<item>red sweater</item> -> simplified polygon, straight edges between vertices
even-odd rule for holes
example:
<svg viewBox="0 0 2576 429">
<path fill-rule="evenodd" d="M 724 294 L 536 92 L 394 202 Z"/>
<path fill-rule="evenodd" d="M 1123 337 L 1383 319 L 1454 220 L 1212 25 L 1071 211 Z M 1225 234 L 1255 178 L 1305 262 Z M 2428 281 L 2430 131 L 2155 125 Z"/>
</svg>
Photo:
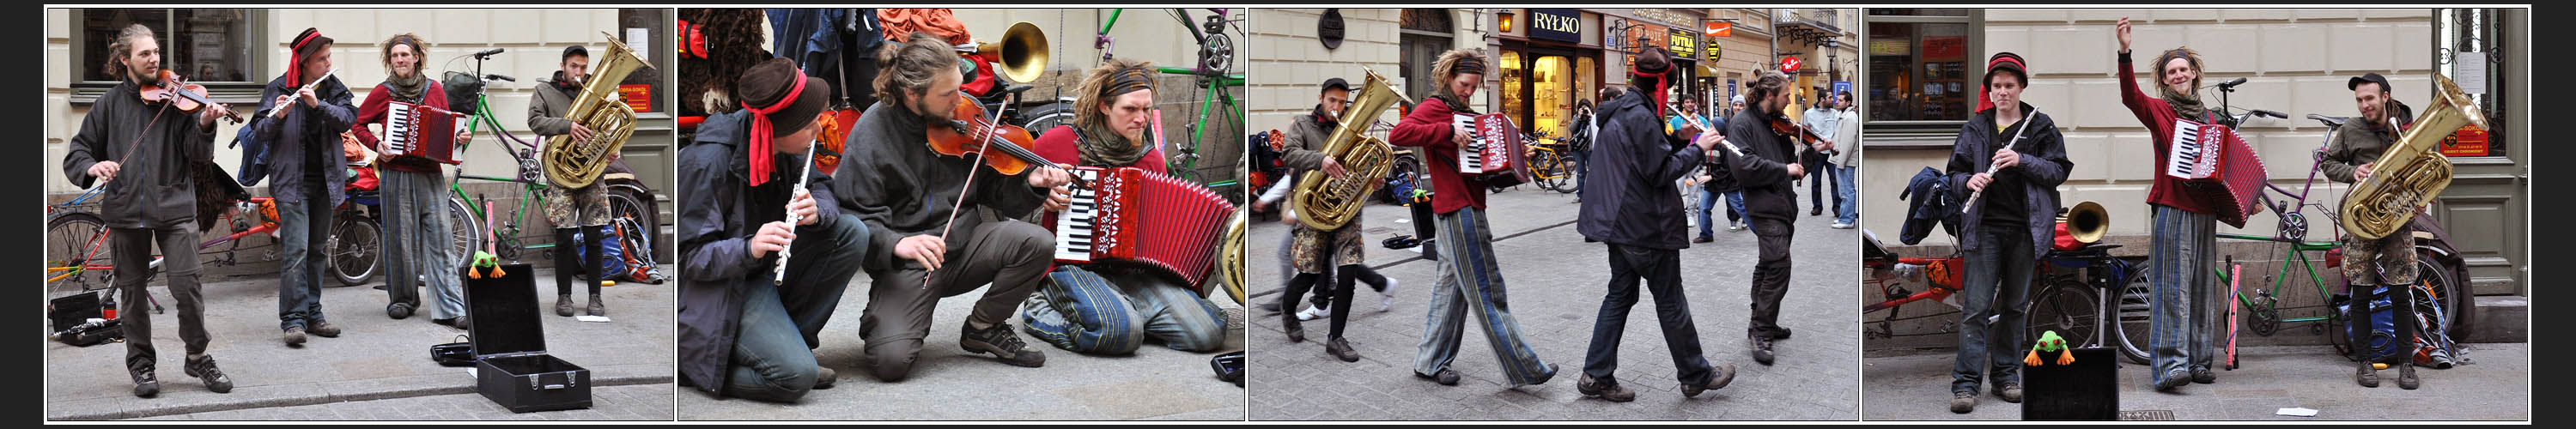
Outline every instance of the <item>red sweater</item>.
<svg viewBox="0 0 2576 429">
<path fill-rule="evenodd" d="M 382 125 L 388 110 L 387 104 L 392 101 L 393 91 L 388 84 L 378 84 L 361 103 L 357 114 L 350 131 L 359 142 L 374 150 L 382 152 L 378 137 L 370 130 L 370 125 Z M 414 159 L 390 158 L 381 165 L 396 171 L 423 173 L 440 173 L 440 164 Z M 425 90 L 421 104 L 448 110 L 449 105 L 441 85 L 432 79 Z"/>
<path fill-rule="evenodd" d="M 2137 85 L 2132 59 L 2129 53 L 2120 53 L 2117 65 L 2123 103 L 2150 132 L 2155 150 L 2153 180 L 2147 203 L 2167 206 L 2198 214 L 2215 214 L 2216 203 L 2202 200 L 2194 194 L 2181 191 L 2182 180 L 2165 174 L 2175 123 L 2180 116 L 2166 100 L 2143 92 Z M 2194 122 L 2208 123 L 2208 118 L 2192 118 Z"/>
<path fill-rule="evenodd" d="M 1079 165 L 1080 153 L 1076 143 L 1079 133 L 1072 125 L 1060 125 L 1042 134 L 1032 144 L 1032 151 L 1052 162 Z M 1161 174 L 1168 174 L 1163 154 L 1157 145 L 1130 166 Z"/>
<path fill-rule="evenodd" d="M 1423 161 L 1433 182 L 1433 207 L 1436 213 L 1445 214 L 1470 206 L 1480 209 L 1486 208 L 1486 187 L 1482 180 L 1461 176 L 1457 164 L 1458 145 L 1451 141 L 1453 110 L 1440 98 L 1428 97 L 1391 129 L 1387 140 L 1391 145 L 1423 148 L 1424 155 Z"/>
</svg>

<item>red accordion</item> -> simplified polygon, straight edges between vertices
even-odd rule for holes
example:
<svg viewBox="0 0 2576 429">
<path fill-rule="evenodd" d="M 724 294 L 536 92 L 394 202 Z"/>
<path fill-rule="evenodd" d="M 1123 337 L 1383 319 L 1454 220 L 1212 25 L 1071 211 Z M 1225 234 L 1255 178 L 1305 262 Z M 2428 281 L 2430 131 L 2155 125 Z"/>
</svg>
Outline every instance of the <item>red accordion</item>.
<svg viewBox="0 0 2576 429">
<path fill-rule="evenodd" d="M 2183 180 L 2181 191 L 2214 205 L 2217 219 L 2234 227 L 2242 227 L 2247 218 L 2264 210 L 2259 202 L 2267 174 L 2260 158 L 2246 142 L 2227 126 L 2178 120 L 2174 129 L 2174 139 L 2167 152 L 2167 169 L 2162 174 Z"/>
<path fill-rule="evenodd" d="M 1475 131 L 1468 145 L 1458 148 L 1459 172 L 1464 176 L 1481 179 L 1489 186 L 1509 186 L 1529 182 L 1532 178 L 1526 158 L 1528 149 L 1521 139 L 1520 130 L 1502 113 L 1479 115 L 1456 114 L 1452 120 Z"/>
<path fill-rule="evenodd" d="M 380 140 L 385 148 L 384 154 L 396 161 L 425 161 L 448 164 L 459 164 L 453 144 L 455 133 L 455 118 L 463 116 L 455 112 L 424 105 L 396 101 L 388 103 Z"/>
<path fill-rule="evenodd" d="M 1089 189 L 1074 189 L 1069 209 L 1048 213 L 1045 223 L 1056 235 L 1054 258 L 1058 263 L 1075 264 L 1114 262 L 1138 264 L 1167 273 L 1204 293 L 1205 279 L 1215 259 L 1222 234 L 1236 207 L 1218 194 L 1194 182 L 1130 167 L 1107 168 L 1075 167 L 1073 174 L 1093 183 Z"/>
</svg>

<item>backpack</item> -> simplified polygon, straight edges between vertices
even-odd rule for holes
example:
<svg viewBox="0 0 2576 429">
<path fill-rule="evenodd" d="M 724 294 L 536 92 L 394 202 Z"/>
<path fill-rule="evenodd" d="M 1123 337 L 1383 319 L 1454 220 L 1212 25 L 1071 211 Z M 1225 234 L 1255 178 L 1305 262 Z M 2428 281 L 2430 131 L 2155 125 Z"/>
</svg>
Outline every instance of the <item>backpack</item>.
<svg viewBox="0 0 2576 429">
<path fill-rule="evenodd" d="M 2447 368 L 2454 364 L 2447 335 L 2437 332 L 2436 327 L 2427 326 L 2429 314 L 2417 314 L 2415 337 L 2403 345 L 2391 346 L 2395 341 L 2395 318 L 2387 286 L 2379 286 L 2372 291 L 2376 298 L 2368 302 L 2366 317 L 2356 316 L 2351 311 L 2352 296 L 2340 295 L 2333 298 L 2335 310 L 2345 315 L 2346 323 L 2370 323 L 2370 338 L 2351 341 L 2355 346 L 2366 347 L 2364 355 L 2368 362 L 2396 363 L 2409 360 L 2418 365 Z M 2430 311 L 2440 311 L 2438 306 Z"/>
<path fill-rule="evenodd" d="M 617 234 L 611 234 L 600 237 L 600 248 L 603 255 L 601 266 L 601 273 L 592 273 L 603 280 L 612 280 L 624 278 L 627 271 L 627 260 L 624 255 L 624 246 Z M 579 258 L 590 258 L 587 246 L 574 246 L 574 251 Z M 585 234 L 593 232 L 591 228 L 583 228 L 574 235 L 576 241 L 586 241 Z"/>
</svg>

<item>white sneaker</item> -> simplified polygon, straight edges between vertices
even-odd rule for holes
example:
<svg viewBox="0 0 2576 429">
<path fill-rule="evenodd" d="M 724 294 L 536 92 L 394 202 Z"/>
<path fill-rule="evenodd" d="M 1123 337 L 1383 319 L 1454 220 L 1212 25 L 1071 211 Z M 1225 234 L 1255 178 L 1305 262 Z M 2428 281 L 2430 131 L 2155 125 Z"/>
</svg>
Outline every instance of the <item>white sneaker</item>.
<svg viewBox="0 0 2576 429">
<path fill-rule="evenodd" d="M 1323 305 L 1315 305 L 1296 314 L 1300 321 L 1307 321 L 1319 319 L 1329 316 L 1330 312 L 1329 308 Z"/>
<path fill-rule="evenodd" d="M 1838 222 L 1831 225 L 1830 224 L 1830 228 L 1837 229 L 1849 229 L 1853 228 L 1853 225 L 1848 223 L 1842 223 Z"/>
<path fill-rule="evenodd" d="M 1730 222 L 1729 231 L 1739 231 L 1744 229 L 1745 225 L 1739 221 L 1737 222 Z"/>
<path fill-rule="evenodd" d="M 1390 277 L 1386 278 L 1387 283 L 1385 289 L 1379 293 L 1382 297 L 1381 304 L 1378 310 L 1380 312 L 1385 312 L 1391 309 L 1392 300 L 1395 298 L 1394 291 L 1398 288 L 1399 282 L 1396 278 Z"/>
</svg>

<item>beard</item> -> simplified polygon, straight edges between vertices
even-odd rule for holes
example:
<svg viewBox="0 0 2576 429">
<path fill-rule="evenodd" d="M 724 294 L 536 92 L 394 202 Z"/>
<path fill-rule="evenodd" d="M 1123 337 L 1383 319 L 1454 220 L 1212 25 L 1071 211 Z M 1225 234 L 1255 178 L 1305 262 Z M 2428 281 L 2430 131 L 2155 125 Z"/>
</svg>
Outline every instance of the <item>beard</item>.
<svg viewBox="0 0 2576 429">
<path fill-rule="evenodd" d="M 159 67 L 157 63 L 146 66 L 139 66 L 129 63 L 126 67 L 129 79 L 139 84 L 151 84 L 156 85 L 160 84 Z"/>
</svg>

